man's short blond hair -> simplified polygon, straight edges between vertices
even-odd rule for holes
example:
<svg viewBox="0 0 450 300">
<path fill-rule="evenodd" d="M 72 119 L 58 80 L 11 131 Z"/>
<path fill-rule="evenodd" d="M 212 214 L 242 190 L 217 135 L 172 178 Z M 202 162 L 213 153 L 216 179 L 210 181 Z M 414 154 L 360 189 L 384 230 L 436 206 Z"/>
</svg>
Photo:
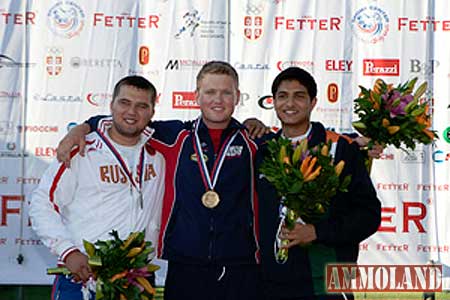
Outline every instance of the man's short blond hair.
<svg viewBox="0 0 450 300">
<path fill-rule="evenodd" d="M 231 77 L 234 81 L 237 89 L 239 85 L 239 80 L 238 75 L 236 71 L 229 63 L 222 61 L 211 61 L 202 66 L 202 67 L 198 74 L 196 79 L 197 89 L 198 89 L 200 85 L 200 81 L 204 78 L 206 74 L 218 74 L 227 75 Z"/>
</svg>

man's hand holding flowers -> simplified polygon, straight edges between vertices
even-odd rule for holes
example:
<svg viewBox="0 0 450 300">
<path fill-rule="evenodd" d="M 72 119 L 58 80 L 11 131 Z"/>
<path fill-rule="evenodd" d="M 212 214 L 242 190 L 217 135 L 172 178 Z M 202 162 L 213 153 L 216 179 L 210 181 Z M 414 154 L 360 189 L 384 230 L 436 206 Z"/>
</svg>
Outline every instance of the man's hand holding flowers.
<svg viewBox="0 0 450 300">
<path fill-rule="evenodd" d="M 309 149 L 307 140 L 303 140 L 299 145 L 293 145 L 289 139 L 281 138 L 268 142 L 269 155 L 265 159 L 261 167 L 261 171 L 269 182 L 276 188 L 280 197 L 280 223 L 276 239 L 275 249 L 279 249 L 275 255 L 278 262 L 283 263 L 289 258 L 287 249 L 295 245 L 307 245 L 317 238 L 313 224 L 318 221 L 326 214 L 332 197 L 339 191 L 345 191 L 350 181 L 350 175 L 341 180 L 340 176 L 345 164 L 342 160 L 335 165 L 331 151 L 331 142 L 323 143 Z"/>
<path fill-rule="evenodd" d="M 304 246 L 316 240 L 317 237 L 314 225 L 310 224 L 304 224 L 296 223 L 293 228 L 294 229 L 290 230 L 284 226 L 282 230 L 280 236 L 281 239 L 290 241 L 286 244 L 281 247 L 288 249 L 296 245 Z"/>
</svg>

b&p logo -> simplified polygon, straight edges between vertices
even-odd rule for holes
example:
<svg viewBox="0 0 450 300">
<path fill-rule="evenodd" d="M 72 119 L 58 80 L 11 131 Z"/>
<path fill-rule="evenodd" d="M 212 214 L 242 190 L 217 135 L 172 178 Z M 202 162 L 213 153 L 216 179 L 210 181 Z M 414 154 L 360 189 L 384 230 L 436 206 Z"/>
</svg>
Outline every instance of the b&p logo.
<svg viewBox="0 0 450 300">
<path fill-rule="evenodd" d="M 56 35 L 61 37 L 70 39 L 71 38 L 78 35 L 82 30 L 84 26 L 85 13 L 79 5 L 73 1 L 59 1 L 49 9 L 47 16 L 48 20 L 48 25 L 51 31 Z"/>
<path fill-rule="evenodd" d="M 380 41 L 383 41 L 389 31 L 389 18 L 385 11 L 380 8 L 376 6 L 370 5 L 370 6 L 361 8 L 357 10 L 352 19 L 352 29 L 355 35 L 361 40 L 365 42 L 374 44 Z"/>
</svg>

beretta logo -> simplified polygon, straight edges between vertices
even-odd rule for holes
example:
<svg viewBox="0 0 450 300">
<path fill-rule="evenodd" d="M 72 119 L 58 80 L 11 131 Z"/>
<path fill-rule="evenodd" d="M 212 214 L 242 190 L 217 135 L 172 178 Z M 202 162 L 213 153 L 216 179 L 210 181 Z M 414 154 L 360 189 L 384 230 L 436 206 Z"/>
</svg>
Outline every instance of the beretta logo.
<svg viewBox="0 0 450 300">
<path fill-rule="evenodd" d="M 176 109 L 198 109 L 200 108 L 195 98 L 195 93 L 193 92 L 175 92 L 175 90 L 172 94 L 172 107 Z"/>
<path fill-rule="evenodd" d="M 400 63 L 399 59 L 363 59 L 363 75 L 368 76 L 378 76 L 382 75 L 387 76 L 399 76 L 399 67 Z"/>
</svg>

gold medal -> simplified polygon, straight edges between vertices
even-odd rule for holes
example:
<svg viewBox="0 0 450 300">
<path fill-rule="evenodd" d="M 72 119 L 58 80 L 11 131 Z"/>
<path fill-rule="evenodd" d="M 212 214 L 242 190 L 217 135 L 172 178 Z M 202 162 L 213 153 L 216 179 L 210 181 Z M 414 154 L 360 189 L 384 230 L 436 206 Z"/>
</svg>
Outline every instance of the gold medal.
<svg viewBox="0 0 450 300">
<path fill-rule="evenodd" d="M 220 198 L 218 194 L 214 191 L 213 190 L 209 190 L 203 194 L 201 200 L 204 206 L 208 208 L 212 208 L 216 207 L 219 203 L 220 202 Z"/>
</svg>

